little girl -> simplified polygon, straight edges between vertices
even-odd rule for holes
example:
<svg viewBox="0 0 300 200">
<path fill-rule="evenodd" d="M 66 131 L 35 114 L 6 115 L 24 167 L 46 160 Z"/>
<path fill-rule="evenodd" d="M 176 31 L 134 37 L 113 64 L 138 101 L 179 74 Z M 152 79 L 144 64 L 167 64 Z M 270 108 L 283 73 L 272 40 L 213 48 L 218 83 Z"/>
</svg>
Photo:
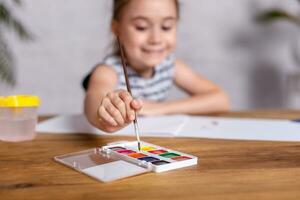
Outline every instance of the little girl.
<svg viewBox="0 0 300 200">
<path fill-rule="evenodd" d="M 179 5 L 178 0 L 114 0 L 111 27 L 113 34 L 119 37 L 126 54 L 126 62 L 128 69 L 129 79 L 132 90 L 132 97 L 126 90 L 126 85 L 119 51 L 116 49 L 115 53 L 105 58 L 102 64 L 97 65 L 89 76 L 84 80 L 84 86 L 87 91 L 85 101 L 85 113 L 88 120 L 91 124 L 100 129 L 107 132 L 114 132 L 126 126 L 133 121 L 135 117 L 134 112 L 147 116 L 173 114 L 205 114 L 228 111 L 229 107 L 227 95 L 216 85 L 195 72 L 183 62 L 174 58 L 173 54 L 176 43 L 176 34 L 177 24 L 179 17 Z M 190 97 L 178 100 L 165 101 L 169 91 L 173 83 L 190 95 Z"/>
</svg>

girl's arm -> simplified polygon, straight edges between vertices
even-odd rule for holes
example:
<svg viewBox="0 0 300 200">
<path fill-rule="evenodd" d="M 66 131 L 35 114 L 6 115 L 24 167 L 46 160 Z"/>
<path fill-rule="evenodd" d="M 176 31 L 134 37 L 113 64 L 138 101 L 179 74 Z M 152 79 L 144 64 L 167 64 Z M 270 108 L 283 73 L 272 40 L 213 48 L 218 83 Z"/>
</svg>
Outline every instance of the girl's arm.
<svg viewBox="0 0 300 200">
<path fill-rule="evenodd" d="M 181 61 L 176 61 L 175 66 L 174 79 L 175 83 L 178 87 L 182 89 L 190 95 L 190 97 L 184 98 L 179 100 L 167 101 L 162 103 L 158 103 L 144 102 L 143 108 L 140 113 L 146 115 L 176 114 L 208 114 L 215 113 L 224 112 L 229 110 L 229 101 L 226 93 L 223 91 L 216 85 L 195 72 L 189 67 Z"/>
<path fill-rule="evenodd" d="M 84 106 L 85 115 L 90 123 L 101 130 L 108 132 L 114 132 L 128 125 L 132 121 L 134 120 L 134 111 L 141 109 L 141 104 L 138 102 L 132 99 L 131 95 L 126 91 L 122 90 L 114 91 L 116 84 L 117 86 L 118 77 L 115 71 L 107 66 L 103 65 L 97 67 L 93 72 L 91 77 L 89 81 L 88 88 L 85 99 Z"/>
</svg>

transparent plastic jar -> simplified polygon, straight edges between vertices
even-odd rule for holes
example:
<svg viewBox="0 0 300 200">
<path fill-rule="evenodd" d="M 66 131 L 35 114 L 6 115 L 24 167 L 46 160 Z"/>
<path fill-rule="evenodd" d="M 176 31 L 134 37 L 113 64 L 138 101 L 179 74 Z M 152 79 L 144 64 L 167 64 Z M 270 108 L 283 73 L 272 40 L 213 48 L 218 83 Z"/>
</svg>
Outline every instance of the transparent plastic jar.
<svg viewBox="0 0 300 200">
<path fill-rule="evenodd" d="M 36 131 L 35 130 L 37 122 L 37 110 L 40 103 L 38 96 L 22 95 L 14 96 L 0 97 L 0 140 L 6 141 L 15 142 L 30 140 L 34 139 L 36 135 Z"/>
</svg>

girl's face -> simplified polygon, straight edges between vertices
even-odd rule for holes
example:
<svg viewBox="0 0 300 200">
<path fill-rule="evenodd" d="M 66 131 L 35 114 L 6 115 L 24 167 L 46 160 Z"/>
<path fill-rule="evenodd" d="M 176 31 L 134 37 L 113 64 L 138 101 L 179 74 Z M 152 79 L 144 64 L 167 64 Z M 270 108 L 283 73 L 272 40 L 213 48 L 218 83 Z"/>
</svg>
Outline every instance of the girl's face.
<svg viewBox="0 0 300 200">
<path fill-rule="evenodd" d="M 113 29 L 116 34 L 119 35 L 121 41 L 125 49 L 127 58 L 131 66 L 139 72 L 147 71 L 159 63 L 175 49 L 176 41 L 177 9 L 174 0 L 131 0 L 122 10 L 119 21 L 113 21 Z"/>
</svg>

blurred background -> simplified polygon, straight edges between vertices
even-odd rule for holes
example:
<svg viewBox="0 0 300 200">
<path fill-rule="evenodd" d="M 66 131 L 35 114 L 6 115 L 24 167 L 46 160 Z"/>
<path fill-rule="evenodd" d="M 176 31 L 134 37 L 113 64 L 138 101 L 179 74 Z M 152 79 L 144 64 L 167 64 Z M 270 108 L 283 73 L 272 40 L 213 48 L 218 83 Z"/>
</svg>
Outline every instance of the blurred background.
<svg viewBox="0 0 300 200">
<path fill-rule="evenodd" d="M 181 0 L 181 18 L 179 23 L 176 55 L 197 71 L 218 84 L 229 94 L 233 110 L 238 110 L 268 108 L 300 108 L 300 47 L 300 30 L 296 20 L 278 20 L 271 23 L 259 23 L 256 17 L 275 7 L 296 15 L 300 14 L 300 3 L 296 0 L 228 0 L 224 1 L 216 0 Z M 2 67 L 2 76 L 5 71 L 5 76 L 0 77 L 0 95 L 25 94 L 34 94 L 40 96 L 43 101 L 39 111 L 42 114 L 66 114 L 82 112 L 84 92 L 81 86 L 81 79 L 109 52 L 112 37 L 109 26 L 112 0 L 3 0 L 1 2 L 15 19 L 26 28 L 25 32 L 17 26 L 10 28 L 4 23 L 0 23 L 0 53 L 2 50 L 2 57 L 11 58 L 6 61 L 6 68 Z M 186 95 L 174 88 L 170 94 L 170 98 L 179 98 Z M 25 34 L 25 40 L 20 39 L 21 34 Z M 5 14 L 0 8 L 0 17 Z"/>
</svg>

